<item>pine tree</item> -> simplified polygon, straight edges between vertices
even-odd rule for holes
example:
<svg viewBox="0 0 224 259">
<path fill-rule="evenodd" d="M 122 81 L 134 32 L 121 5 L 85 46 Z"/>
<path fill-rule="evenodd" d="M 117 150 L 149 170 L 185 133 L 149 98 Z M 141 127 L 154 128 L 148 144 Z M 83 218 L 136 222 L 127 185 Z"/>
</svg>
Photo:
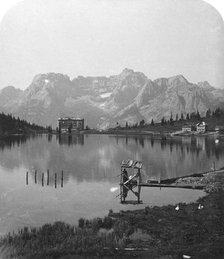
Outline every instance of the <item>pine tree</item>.
<svg viewBox="0 0 224 259">
<path fill-rule="evenodd" d="M 144 119 L 140 121 L 139 126 L 144 126 L 145 122 Z"/>
<path fill-rule="evenodd" d="M 214 117 L 219 118 L 220 118 L 223 113 L 223 111 L 218 107 L 214 112 Z"/>
<path fill-rule="evenodd" d="M 210 108 L 209 108 L 206 113 L 206 118 L 210 118 L 211 116 L 211 112 Z"/>
<path fill-rule="evenodd" d="M 196 116 L 199 121 L 201 117 L 199 111 L 197 109 L 197 113 Z"/>
<path fill-rule="evenodd" d="M 184 116 L 182 112 L 181 114 L 181 120 L 183 121 L 184 120 Z"/>
<path fill-rule="evenodd" d="M 190 115 L 190 119 L 195 119 L 196 117 L 195 111 L 194 113 L 193 111 Z"/>
<path fill-rule="evenodd" d="M 174 125 L 172 113 L 171 111 L 170 119 L 169 123 L 170 121 L 170 125 Z"/>
</svg>

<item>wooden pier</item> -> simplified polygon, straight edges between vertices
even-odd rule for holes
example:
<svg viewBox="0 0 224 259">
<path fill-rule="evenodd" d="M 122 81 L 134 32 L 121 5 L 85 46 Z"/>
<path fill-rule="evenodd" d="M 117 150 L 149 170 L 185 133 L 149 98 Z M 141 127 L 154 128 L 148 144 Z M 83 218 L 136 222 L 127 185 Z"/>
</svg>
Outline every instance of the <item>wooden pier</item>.
<svg viewBox="0 0 224 259">
<path fill-rule="evenodd" d="M 170 188 L 176 188 L 193 189 L 197 189 L 202 190 L 204 187 L 204 185 L 200 185 L 196 184 L 198 185 L 190 184 L 192 185 L 182 184 L 170 184 L 154 183 L 140 183 L 140 186 L 143 187 L 149 187 Z"/>
<path fill-rule="evenodd" d="M 119 193 L 121 203 L 130 204 L 138 204 L 143 202 L 140 200 L 141 186 L 142 185 L 140 185 L 142 181 L 141 174 L 142 162 L 137 161 L 133 160 L 126 160 L 128 161 L 123 160 L 121 163 L 120 185 L 120 195 Z M 128 192 L 129 191 L 134 194 L 137 198 L 137 201 L 127 201 L 126 199 Z M 130 168 L 134 170 L 134 175 L 128 177 L 128 174 L 126 169 L 130 169 Z M 138 189 L 134 191 L 135 188 L 137 188 Z"/>
<path fill-rule="evenodd" d="M 173 178 L 160 180 L 150 179 L 145 182 L 142 181 L 141 171 L 142 167 L 142 162 L 134 160 L 122 160 L 121 164 L 120 185 L 120 192 L 117 196 L 119 196 L 122 204 L 137 204 L 142 203 L 140 198 L 141 188 L 144 187 L 170 188 L 180 188 L 184 189 L 203 190 L 205 186 L 201 181 L 197 182 L 195 178 L 202 178 L 205 174 L 215 172 L 220 172 L 224 171 L 224 170 L 220 169 L 221 170 L 215 170 L 215 165 L 213 170 L 202 173 L 197 173 L 180 177 Z M 137 200 L 126 200 L 129 191 L 134 194 L 135 197 L 137 197 Z M 129 176 L 127 170 L 130 169 L 135 173 Z M 189 181 L 189 179 L 194 179 L 193 181 Z"/>
</svg>

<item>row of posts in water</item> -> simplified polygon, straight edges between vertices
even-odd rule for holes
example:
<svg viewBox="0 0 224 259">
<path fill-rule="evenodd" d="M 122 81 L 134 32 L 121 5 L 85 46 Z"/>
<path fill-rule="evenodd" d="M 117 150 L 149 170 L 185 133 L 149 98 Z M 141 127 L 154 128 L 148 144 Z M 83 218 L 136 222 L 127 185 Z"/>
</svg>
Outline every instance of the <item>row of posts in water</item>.
<svg viewBox="0 0 224 259">
<path fill-rule="evenodd" d="M 60 182 L 60 186 L 63 187 L 64 175 L 63 169 L 61 172 L 61 175 L 59 175 L 61 181 Z M 54 175 L 54 184 L 55 188 L 57 188 L 58 176 L 58 175 L 56 172 Z M 47 185 L 50 185 L 50 173 L 48 168 L 47 173 Z M 26 185 L 28 185 L 29 181 L 29 173 L 27 170 L 26 175 Z M 46 174 L 42 173 L 41 182 L 42 182 L 42 186 L 44 186 L 45 180 L 44 182 L 45 178 L 44 175 Z M 37 184 L 37 170 L 35 170 L 34 174 L 35 184 Z"/>
</svg>

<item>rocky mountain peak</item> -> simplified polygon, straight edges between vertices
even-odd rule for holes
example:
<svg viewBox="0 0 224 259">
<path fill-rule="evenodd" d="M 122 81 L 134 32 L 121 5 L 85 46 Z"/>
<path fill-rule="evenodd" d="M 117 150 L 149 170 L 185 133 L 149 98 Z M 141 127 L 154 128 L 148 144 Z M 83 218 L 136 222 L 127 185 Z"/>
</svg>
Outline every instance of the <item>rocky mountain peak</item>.
<svg viewBox="0 0 224 259">
<path fill-rule="evenodd" d="M 135 73 L 134 70 L 127 68 L 123 69 L 123 70 L 118 76 L 120 80 L 123 80 L 132 75 Z"/>
<path fill-rule="evenodd" d="M 32 83 L 30 84 L 43 83 L 55 82 L 66 81 L 70 81 L 70 80 L 69 76 L 63 74 L 57 73 L 50 72 L 52 73 L 40 74 L 36 75 L 33 79 Z"/>
<path fill-rule="evenodd" d="M 186 78 L 182 75 L 178 75 L 168 78 L 168 81 L 170 85 L 176 86 L 182 84 L 187 84 L 189 83 Z"/>
<path fill-rule="evenodd" d="M 121 73 L 122 74 L 130 74 L 134 73 L 134 70 L 132 69 L 126 68 L 125 67 Z"/>
<path fill-rule="evenodd" d="M 8 86 L 4 88 L 0 91 L 0 105 L 4 105 L 11 101 L 12 100 L 17 99 L 23 92 L 22 90 L 18 89 L 13 86 Z"/>
<path fill-rule="evenodd" d="M 131 69 L 125 68 L 119 75 L 115 77 L 118 82 L 119 82 L 118 85 L 122 86 L 120 87 L 127 86 L 128 86 L 129 90 L 131 88 L 137 88 L 141 87 L 146 83 L 148 79 L 143 73 L 139 72 L 135 72 L 135 71 Z"/>
<path fill-rule="evenodd" d="M 0 91 L 0 110 L 9 112 L 33 122 L 43 125 L 56 125 L 57 119 L 61 114 L 70 115 L 77 113 L 81 117 L 85 118 L 85 123 L 91 127 L 107 125 L 108 126 L 113 125 L 117 122 L 122 123 L 126 122 L 135 123 L 143 119 L 147 122 L 150 122 L 152 118 L 156 121 L 160 121 L 163 116 L 169 118 L 171 112 L 174 114 L 197 112 L 197 110 L 203 115 L 208 108 L 213 109 L 224 104 L 224 90 L 212 88 L 207 81 L 196 84 L 189 83 L 183 75 L 179 75 L 168 78 L 160 78 L 152 81 L 146 77 L 143 73 L 135 71 L 131 69 L 125 68 L 120 74 L 108 77 L 84 77 L 82 76 L 75 78 L 71 81 L 67 75 L 54 73 L 42 74 L 35 76 L 31 84 L 25 91 L 17 90 L 13 87 L 8 87 Z"/>
<path fill-rule="evenodd" d="M 8 86 L 4 88 L 0 91 L 1 95 L 14 97 L 18 95 L 23 92 L 23 91 L 19 89 L 14 87 L 15 86 Z"/>
<path fill-rule="evenodd" d="M 211 90 L 215 88 L 211 86 L 207 81 L 202 81 L 204 82 L 198 82 L 198 86 L 204 89 Z"/>
<path fill-rule="evenodd" d="M 68 87 L 71 83 L 70 78 L 66 75 L 58 73 L 48 73 L 46 74 L 39 74 L 34 77 L 32 82 L 28 88 L 27 87 L 26 92 L 28 92 L 33 95 L 34 94 L 40 91 L 48 91 L 53 88 L 62 90 Z"/>
<path fill-rule="evenodd" d="M 155 83 L 159 86 L 163 88 L 166 88 L 168 85 L 168 79 L 166 78 L 157 78 L 159 79 L 155 79 L 154 82 Z"/>
</svg>

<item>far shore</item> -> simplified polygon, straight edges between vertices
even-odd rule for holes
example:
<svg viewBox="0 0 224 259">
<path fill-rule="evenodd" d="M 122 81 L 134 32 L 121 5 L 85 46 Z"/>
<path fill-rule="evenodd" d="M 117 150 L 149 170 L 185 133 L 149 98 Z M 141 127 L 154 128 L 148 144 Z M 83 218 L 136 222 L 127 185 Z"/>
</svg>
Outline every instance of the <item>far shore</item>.
<svg viewBox="0 0 224 259">
<path fill-rule="evenodd" d="M 123 130 L 117 129 L 113 129 L 115 130 L 93 130 L 85 131 L 82 133 L 89 134 L 106 134 L 125 135 L 143 135 L 162 136 L 202 136 L 217 135 L 221 135 L 217 132 L 213 131 L 208 131 L 203 133 L 193 132 L 195 131 L 190 132 L 178 131 L 154 131 L 142 129 L 131 130 L 127 129 L 121 129 Z"/>
<path fill-rule="evenodd" d="M 138 136 L 150 136 L 153 138 L 157 138 L 165 140 L 165 139 L 182 136 L 187 137 L 198 137 L 209 136 L 220 137 L 224 137 L 224 133 L 220 133 L 215 131 L 208 131 L 203 133 L 193 132 L 195 131 L 190 132 L 176 131 L 154 131 L 142 129 L 117 129 L 103 130 L 92 129 L 88 130 L 84 130 L 79 132 L 66 133 L 62 133 L 60 134 L 56 133 L 56 135 L 61 135 L 90 134 L 114 135 Z"/>
</svg>

